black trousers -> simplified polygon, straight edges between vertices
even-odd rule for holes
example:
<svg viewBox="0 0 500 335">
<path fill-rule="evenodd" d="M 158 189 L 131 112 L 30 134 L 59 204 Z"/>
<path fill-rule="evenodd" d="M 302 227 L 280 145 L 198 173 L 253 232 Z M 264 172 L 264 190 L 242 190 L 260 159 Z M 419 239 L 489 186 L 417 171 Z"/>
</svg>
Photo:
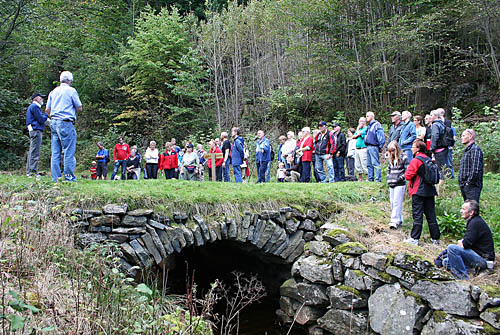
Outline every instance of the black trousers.
<svg viewBox="0 0 500 335">
<path fill-rule="evenodd" d="M 444 179 L 445 175 L 448 177 L 451 177 L 451 173 L 450 168 L 448 164 L 448 148 L 445 148 L 443 151 L 434 153 L 436 166 L 437 165 L 439 167 L 441 174 L 440 179 Z"/>
<path fill-rule="evenodd" d="M 311 162 L 307 161 L 302 161 L 302 170 L 301 177 L 300 181 L 305 183 L 309 183 L 311 180 Z"/>
<path fill-rule="evenodd" d="M 173 179 L 175 176 L 175 169 L 173 168 L 171 169 L 165 169 L 164 171 L 165 177 L 168 181 L 168 179 Z"/>
<path fill-rule="evenodd" d="M 479 204 L 481 189 L 482 191 L 482 186 L 470 185 L 460 185 L 460 189 L 464 200 L 475 200 Z"/>
<path fill-rule="evenodd" d="M 423 214 L 425 213 L 429 228 L 429 231 L 432 239 L 439 240 L 440 236 L 440 231 L 437 222 L 435 211 L 435 196 L 424 197 L 416 195 L 412 195 L 412 207 L 413 225 L 410 236 L 414 239 L 419 240 L 422 232 L 423 218 Z"/>
<path fill-rule="evenodd" d="M 221 180 L 222 182 L 222 166 L 216 166 L 215 169 L 215 173 L 216 181 L 220 182 Z M 212 181 L 212 169 L 208 167 L 209 181 Z"/>
<path fill-rule="evenodd" d="M 147 163 L 146 166 L 147 173 L 148 177 L 148 179 L 157 179 L 158 164 L 156 163 Z"/>
</svg>

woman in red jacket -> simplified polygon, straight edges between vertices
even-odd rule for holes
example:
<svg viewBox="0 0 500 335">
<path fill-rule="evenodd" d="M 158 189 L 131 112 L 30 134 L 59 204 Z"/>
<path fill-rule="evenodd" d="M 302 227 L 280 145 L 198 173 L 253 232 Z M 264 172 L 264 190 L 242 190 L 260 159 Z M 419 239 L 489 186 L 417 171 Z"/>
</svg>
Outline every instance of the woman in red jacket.
<svg viewBox="0 0 500 335">
<path fill-rule="evenodd" d="M 178 168 L 178 164 L 177 155 L 175 151 L 170 142 L 165 143 L 165 152 L 160 155 L 160 159 L 159 168 L 165 175 L 165 179 L 175 179 L 175 169 Z"/>
<path fill-rule="evenodd" d="M 412 207 L 413 225 L 410 237 L 404 241 L 418 246 L 422 230 L 423 220 L 423 214 L 425 214 L 429 226 L 429 230 L 433 244 L 439 244 L 440 232 L 437 222 L 435 211 L 435 197 L 437 193 L 434 185 L 424 182 L 423 177 L 425 170 L 424 164 L 421 159 L 426 160 L 431 158 L 426 156 L 426 144 L 422 140 L 418 139 L 414 141 L 411 149 L 414 156 L 409 165 L 405 173 L 405 179 L 409 181 L 409 195 L 412 200 Z"/>
<path fill-rule="evenodd" d="M 215 171 L 216 181 L 221 182 L 222 180 L 222 164 L 224 160 L 225 159 L 221 158 L 215 160 Z M 221 149 L 216 145 L 215 141 L 211 140 L 209 143 L 210 147 L 208 154 L 217 153 L 222 153 Z M 209 180 L 212 181 L 212 161 L 211 157 L 209 157 L 207 163 L 209 174 Z"/>
</svg>

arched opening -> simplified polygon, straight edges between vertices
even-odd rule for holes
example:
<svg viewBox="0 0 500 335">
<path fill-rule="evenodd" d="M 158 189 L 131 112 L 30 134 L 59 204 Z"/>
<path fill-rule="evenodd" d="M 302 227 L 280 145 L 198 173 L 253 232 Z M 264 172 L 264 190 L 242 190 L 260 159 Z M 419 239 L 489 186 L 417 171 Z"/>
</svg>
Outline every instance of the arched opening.
<svg viewBox="0 0 500 335">
<path fill-rule="evenodd" d="M 244 335 L 264 334 L 273 335 L 287 334 L 288 329 L 280 328 L 278 324 L 275 312 L 279 307 L 279 286 L 290 277 L 291 264 L 285 264 L 281 258 L 266 253 L 252 244 L 228 240 L 223 240 L 199 247 L 193 246 L 184 248 L 181 253 L 171 255 L 166 268 L 168 268 L 168 277 L 166 285 L 170 293 L 184 294 L 186 290 L 186 278 L 194 273 L 194 280 L 197 286 L 198 295 L 203 295 L 209 288 L 211 283 L 218 279 L 231 286 L 234 281 L 233 271 L 238 271 L 249 277 L 251 274 L 255 274 L 265 287 L 267 295 L 257 303 L 253 304 L 244 310 L 240 318 L 240 329 L 239 334 Z M 218 305 L 219 312 L 223 312 L 224 306 Z M 289 334 L 303 334 L 302 331 Z"/>
</svg>

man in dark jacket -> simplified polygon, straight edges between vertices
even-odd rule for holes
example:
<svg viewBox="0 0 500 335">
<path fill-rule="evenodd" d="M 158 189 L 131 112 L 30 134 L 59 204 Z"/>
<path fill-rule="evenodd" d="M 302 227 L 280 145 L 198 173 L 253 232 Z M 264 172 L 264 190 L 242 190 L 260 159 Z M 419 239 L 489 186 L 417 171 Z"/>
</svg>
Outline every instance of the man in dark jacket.
<svg viewBox="0 0 500 335">
<path fill-rule="evenodd" d="M 438 110 L 432 110 L 431 113 L 432 126 L 431 129 L 431 140 L 430 151 L 434 154 L 435 162 L 438 166 L 440 170 L 441 174 L 440 178 L 444 180 L 444 176 L 448 169 L 448 147 L 441 144 L 445 131 L 445 126 L 442 119 L 441 112 Z"/>
<path fill-rule="evenodd" d="M 47 113 L 42 113 L 41 108 L 45 96 L 39 93 L 34 93 L 31 98 L 32 102 L 27 110 L 26 119 L 26 126 L 29 132 L 30 142 L 30 147 L 27 160 L 26 171 L 28 177 L 32 177 L 33 175 L 38 179 L 40 178 L 38 171 L 38 165 L 40 150 L 42 142 L 42 134 L 44 130 L 46 121 L 48 117 Z"/>
<path fill-rule="evenodd" d="M 475 142 L 475 131 L 471 129 L 466 129 L 461 136 L 461 141 L 466 147 L 464 151 L 464 154 L 460 162 L 459 181 L 460 189 L 464 200 L 474 200 L 479 203 L 483 182 L 483 172 L 484 168 L 483 157 L 483 153 L 479 146 Z"/>
<path fill-rule="evenodd" d="M 335 177 L 334 178 L 336 182 L 345 181 L 345 174 L 344 163 L 345 157 L 347 153 L 347 145 L 345 135 L 341 131 L 341 126 L 338 122 L 334 127 L 334 134 L 336 141 L 337 145 L 336 150 L 334 153 L 333 159 L 334 171 Z"/>
<path fill-rule="evenodd" d="M 398 142 L 401 135 L 402 130 L 404 126 L 404 124 L 402 121 L 402 116 L 400 112 L 398 111 L 394 111 L 396 112 L 391 113 L 391 121 L 392 125 L 390 129 L 389 130 L 389 139 L 388 143 L 394 141 Z"/>
<path fill-rule="evenodd" d="M 316 160 L 315 165 L 319 178 L 322 183 L 327 183 L 327 178 L 324 169 L 323 162 L 325 162 L 328 170 L 328 182 L 331 183 L 335 181 L 335 175 L 332 157 L 336 149 L 336 145 L 335 138 L 331 132 L 327 130 L 327 125 L 325 121 L 320 121 L 318 125 L 320 131 L 317 134 L 314 139 L 315 144 L 315 148 Z"/>
<path fill-rule="evenodd" d="M 474 200 L 466 200 L 461 208 L 461 216 L 467 223 L 466 228 L 466 232 L 463 239 L 459 240 L 457 244 L 452 244 L 447 247 L 447 254 L 443 261 L 443 266 L 450 270 L 456 278 L 467 280 L 469 279 L 468 271 L 479 269 L 484 269 L 488 267 L 492 268 L 495 257 L 494 246 L 491 230 L 484 220 L 479 215 L 479 204 Z"/>
</svg>

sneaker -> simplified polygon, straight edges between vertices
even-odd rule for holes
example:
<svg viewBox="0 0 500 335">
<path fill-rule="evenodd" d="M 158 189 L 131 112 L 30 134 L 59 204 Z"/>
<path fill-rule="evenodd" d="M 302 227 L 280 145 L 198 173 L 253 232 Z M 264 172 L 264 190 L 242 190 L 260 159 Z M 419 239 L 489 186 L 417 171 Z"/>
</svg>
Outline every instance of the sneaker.
<svg viewBox="0 0 500 335">
<path fill-rule="evenodd" d="M 435 245 L 439 245 L 439 239 L 432 239 L 432 244 Z"/>
<path fill-rule="evenodd" d="M 389 226 L 391 229 L 397 229 L 399 225 L 397 223 L 391 222 L 390 221 Z"/>
<path fill-rule="evenodd" d="M 40 181 L 41 179 L 41 175 L 37 174 L 36 175 L 35 177 L 36 181 Z"/>
<path fill-rule="evenodd" d="M 403 241 L 403 242 L 411 244 L 418 246 L 419 242 L 419 240 L 411 238 L 411 237 L 408 238 Z"/>
<path fill-rule="evenodd" d="M 29 173 L 26 175 L 28 178 L 32 178 L 33 176 L 33 175 Z"/>
</svg>

